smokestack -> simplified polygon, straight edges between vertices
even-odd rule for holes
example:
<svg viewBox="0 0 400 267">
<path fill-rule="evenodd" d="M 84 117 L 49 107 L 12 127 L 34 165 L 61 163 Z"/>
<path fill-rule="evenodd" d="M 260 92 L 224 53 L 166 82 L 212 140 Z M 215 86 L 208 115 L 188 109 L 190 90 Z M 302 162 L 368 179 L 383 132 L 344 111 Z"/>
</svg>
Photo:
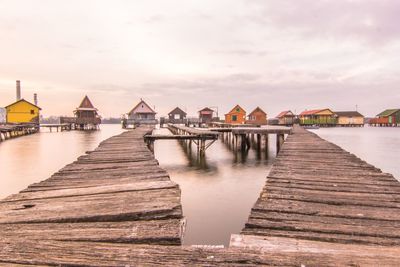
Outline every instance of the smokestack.
<svg viewBox="0 0 400 267">
<path fill-rule="evenodd" d="M 34 93 L 34 103 L 37 107 L 38 106 L 38 102 L 37 93 Z"/>
<path fill-rule="evenodd" d="M 20 80 L 17 80 L 16 83 L 16 99 L 18 102 L 21 98 L 21 91 Z"/>
</svg>

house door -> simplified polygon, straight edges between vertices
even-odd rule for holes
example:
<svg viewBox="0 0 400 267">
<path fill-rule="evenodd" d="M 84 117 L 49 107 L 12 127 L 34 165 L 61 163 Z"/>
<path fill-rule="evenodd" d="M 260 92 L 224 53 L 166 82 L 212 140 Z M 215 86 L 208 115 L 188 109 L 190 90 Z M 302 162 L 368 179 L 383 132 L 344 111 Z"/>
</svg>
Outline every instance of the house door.
<svg viewBox="0 0 400 267">
<path fill-rule="evenodd" d="M 391 125 L 392 121 L 392 116 L 389 116 L 389 122 Z"/>
</svg>

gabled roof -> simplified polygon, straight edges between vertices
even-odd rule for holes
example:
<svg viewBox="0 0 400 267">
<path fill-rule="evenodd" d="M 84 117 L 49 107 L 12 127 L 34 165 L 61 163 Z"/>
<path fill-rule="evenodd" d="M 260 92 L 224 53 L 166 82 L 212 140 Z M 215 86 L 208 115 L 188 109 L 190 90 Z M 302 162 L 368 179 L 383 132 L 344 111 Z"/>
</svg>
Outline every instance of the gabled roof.
<svg viewBox="0 0 400 267">
<path fill-rule="evenodd" d="M 182 114 L 187 115 L 187 113 L 180 108 L 178 107 L 176 107 L 176 108 L 172 110 L 172 111 L 168 113 L 168 115 L 175 114 Z"/>
<path fill-rule="evenodd" d="M 207 107 L 202 109 L 198 112 L 208 111 L 213 112 L 215 111 Z"/>
<path fill-rule="evenodd" d="M 141 101 L 127 114 L 138 113 L 143 113 L 152 114 L 156 114 L 156 113 L 145 101 L 141 99 Z M 139 111 L 141 112 L 138 112 Z"/>
<path fill-rule="evenodd" d="M 263 111 L 260 107 L 258 107 L 254 109 L 248 116 L 251 116 L 253 113 L 260 112 L 266 115 L 267 115 L 267 113 Z"/>
<path fill-rule="evenodd" d="M 94 107 L 87 95 L 86 94 L 79 107 L 80 108 L 94 108 Z"/>
<path fill-rule="evenodd" d="M 84 110 L 93 111 L 97 111 L 97 110 L 93 105 L 87 95 L 86 95 L 81 102 L 81 103 L 77 109 L 75 110 Z"/>
<path fill-rule="evenodd" d="M 35 105 L 32 103 L 24 99 L 21 99 L 5 107 L 6 108 L 7 108 L 16 104 L 20 102 L 24 102 L 28 103 L 28 104 L 33 106 L 39 109 L 39 110 L 43 110 L 41 108 L 36 105 Z"/>
<path fill-rule="evenodd" d="M 239 105 L 236 105 L 233 109 L 226 114 L 225 115 L 232 113 L 238 112 L 235 110 L 239 109 L 245 113 L 247 112 Z"/>
<path fill-rule="evenodd" d="M 357 111 L 340 111 L 336 112 L 336 110 L 334 113 L 339 116 L 350 117 L 365 117 Z"/>
<path fill-rule="evenodd" d="M 377 116 L 381 117 L 385 117 L 393 115 L 395 113 L 399 112 L 400 110 L 400 109 L 388 109 L 378 114 Z"/>
<path fill-rule="evenodd" d="M 283 111 L 276 116 L 276 118 L 281 118 L 287 116 L 294 116 L 293 112 L 292 112 L 289 110 L 285 111 Z"/>
<path fill-rule="evenodd" d="M 301 114 L 300 112 L 300 116 L 311 115 L 317 114 L 323 111 L 328 110 L 333 113 L 329 108 L 327 108 L 323 109 L 309 110 L 303 111 Z"/>
</svg>

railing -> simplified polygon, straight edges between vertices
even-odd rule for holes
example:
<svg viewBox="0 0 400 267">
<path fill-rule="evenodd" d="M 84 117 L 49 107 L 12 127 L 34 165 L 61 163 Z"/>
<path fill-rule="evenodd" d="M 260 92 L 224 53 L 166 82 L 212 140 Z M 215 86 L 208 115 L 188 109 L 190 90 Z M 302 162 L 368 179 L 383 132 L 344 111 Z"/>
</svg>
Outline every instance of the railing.
<svg viewBox="0 0 400 267">
<path fill-rule="evenodd" d="M 369 120 L 369 124 L 389 124 L 389 118 L 387 117 L 383 117 L 381 118 L 373 118 Z"/>
<path fill-rule="evenodd" d="M 126 124 L 130 125 L 141 124 L 156 124 L 159 122 L 155 119 L 127 119 L 126 122 Z"/>
<path fill-rule="evenodd" d="M 76 122 L 76 118 L 74 117 L 60 117 L 60 124 L 69 123 L 67 124 L 72 124 Z"/>
<path fill-rule="evenodd" d="M 335 118 L 323 118 L 307 119 L 301 118 L 300 120 L 300 124 L 305 125 L 336 125 L 337 123 L 337 119 Z"/>
<path fill-rule="evenodd" d="M 97 117 L 95 118 L 76 118 L 76 124 L 95 124 L 93 125 L 101 124 L 101 119 Z"/>
<path fill-rule="evenodd" d="M 99 117 L 85 118 L 67 117 L 60 117 L 60 124 L 95 124 L 93 125 L 101 124 L 101 120 Z"/>
</svg>

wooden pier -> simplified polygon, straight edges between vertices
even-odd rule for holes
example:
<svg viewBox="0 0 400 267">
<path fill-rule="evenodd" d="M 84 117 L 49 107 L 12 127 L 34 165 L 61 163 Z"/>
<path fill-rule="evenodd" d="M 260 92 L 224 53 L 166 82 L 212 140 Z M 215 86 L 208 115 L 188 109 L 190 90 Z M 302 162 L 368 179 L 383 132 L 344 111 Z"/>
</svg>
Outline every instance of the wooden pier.
<svg viewBox="0 0 400 267">
<path fill-rule="evenodd" d="M 197 146 L 198 154 L 204 156 L 206 149 L 212 145 L 218 138 L 218 133 L 210 131 L 205 130 L 201 130 L 190 127 L 180 125 L 172 124 L 168 124 L 168 128 L 174 135 L 155 135 L 149 134 L 144 137 L 148 146 L 150 150 L 154 152 L 154 141 L 159 140 L 175 140 L 188 141 L 190 146 L 193 143 Z"/>
<path fill-rule="evenodd" d="M 0 127 L 0 142 L 13 138 L 31 134 L 39 132 L 39 128 L 38 124 L 1 124 Z"/>
<path fill-rule="evenodd" d="M 71 123 L 62 123 L 58 124 L 42 124 L 41 123 L 40 128 L 47 128 L 52 133 L 54 128 L 54 131 L 59 132 L 65 131 L 69 131 L 73 129 L 73 124 Z"/>
<path fill-rule="evenodd" d="M 171 181 L 166 171 L 160 168 L 152 153 L 148 150 L 143 140 L 143 135 L 152 129 L 140 129 L 124 133 L 102 142 L 98 148 L 65 167 L 46 180 L 31 185 L 20 193 L 11 196 L 0 202 L 0 238 L 3 244 L 11 239 L 25 239 L 49 242 L 56 240 L 66 242 L 94 242 L 180 245 L 183 232 L 184 223 L 180 198 L 180 191 L 178 185 Z M 5 248 L 0 246 L 0 251 Z"/>
<path fill-rule="evenodd" d="M 247 124 L 237 124 L 233 123 L 217 122 L 211 122 L 210 121 L 209 126 L 216 128 L 214 127 L 225 128 L 241 128 L 248 127 L 252 128 L 257 127 L 261 127 L 261 125 Z"/>
<path fill-rule="evenodd" d="M 283 145 L 259 198 L 251 211 L 249 219 L 241 233 L 232 236 L 230 248 L 206 246 L 181 246 L 185 222 L 182 213 L 179 188 L 159 166 L 143 140 L 143 136 L 152 130 L 141 127 L 103 141 L 98 148 L 63 168 L 48 179 L 30 186 L 19 194 L 12 195 L 0 202 L 0 265 L 73 266 L 251 266 L 397 266 L 400 261 L 400 184 L 392 175 L 384 173 L 353 155 L 307 131 L 296 127 Z"/>
<path fill-rule="evenodd" d="M 277 136 L 276 140 L 276 146 L 277 152 L 279 152 L 284 141 L 284 136 L 291 133 L 292 129 L 291 127 L 281 126 L 265 126 L 261 127 L 230 127 L 210 128 L 207 130 L 214 132 L 218 132 L 222 134 L 222 138 L 225 142 L 232 143 L 235 150 L 241 149 L 242 151 L 250 149 L 252 145 L 259 150 L 262 150 L 264 145 L 264 150 L 268 152 L 268 137 L 270 134 L 274 134 Z"/>
<path fill-rule="evenodd" d="M 293 251 L 307 253 L 313 252 L 350 258 L 356 255 L 364 255 L 367 262 L 354 261 L 355 265 L 368 265 L 391 266 L 400 263 L 400 184 L 392 175 L 387 174 L 337 146 L 297 126 L 292 134 L 288 137 L 269 174 L 264 189 L 252 210 L 248 222 L 240 235 L 232 235 L 231 246 L 276 251 Z M 320 265 L 325 265 L 323 260 Z"/>
</svg>

